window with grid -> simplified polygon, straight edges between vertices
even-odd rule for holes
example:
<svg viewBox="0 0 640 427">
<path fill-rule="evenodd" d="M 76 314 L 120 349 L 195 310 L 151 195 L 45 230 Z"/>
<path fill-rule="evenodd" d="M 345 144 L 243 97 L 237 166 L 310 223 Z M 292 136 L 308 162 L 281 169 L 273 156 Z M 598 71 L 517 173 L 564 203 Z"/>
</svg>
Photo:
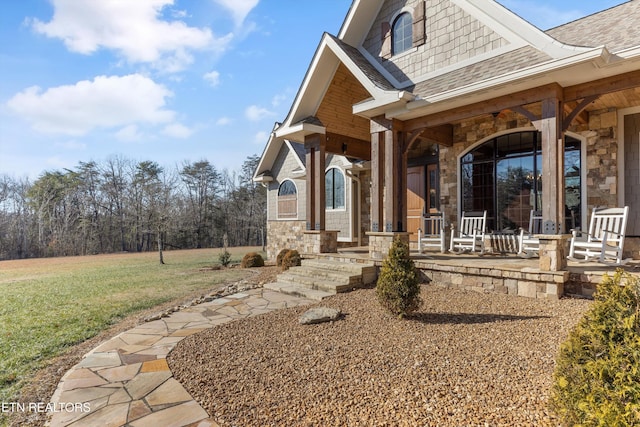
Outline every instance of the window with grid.
<svg viewBox="0 0 640 427">
<path fill-rule="evenodd" d="M 412 47 L 412 25 L 413 21 L 410 13 L 406 12 L 399 15 L 393 23 L 392 30 L 392 54 L 395 55 L 404 52 Z"/>
<path fill-rule="evenodd" d="M 345 179 L 341 170 L 337 168 L 330 168 L 325 174 L 325 185 L 326 205 L 326 209 L 345 209 Z"/>
<path fill-rule="evenodd" d="M 472 150 L 462 157 L 460 166 L 462 197 L 462 210 L 467 212 L 488 210 L 487 225 L 489 229 L 496 230 L 527 228 L 530 210 L 541 210 L 542 184 L 541 166 L 542 160 L 540 136 L 539 132 L 520 132 L 501 136 L 486 142 Z M 579 225 L 581 213 L 580 148 L 580 141 L 567 136 L 565 140 L 565 192 L 567 227 L 571 228 Z"/>
</svg>

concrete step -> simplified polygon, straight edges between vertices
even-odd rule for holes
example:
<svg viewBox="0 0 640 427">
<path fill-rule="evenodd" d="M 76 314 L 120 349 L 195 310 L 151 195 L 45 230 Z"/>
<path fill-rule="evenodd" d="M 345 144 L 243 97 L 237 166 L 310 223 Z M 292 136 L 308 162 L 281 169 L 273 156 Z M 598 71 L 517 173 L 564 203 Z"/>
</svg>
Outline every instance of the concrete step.
<svg viewBox="0 0 640 427">
<path fill-rule="evenodd" d="M 295 285 L 288 283 L 272 282 L 274 283 L 270 283 L 264 284 L 264 288 L 280 292 L 286 294 L 310 299 L 319 301 L 324 299 L 335 294 L 323 291 Z"/>
</svg>

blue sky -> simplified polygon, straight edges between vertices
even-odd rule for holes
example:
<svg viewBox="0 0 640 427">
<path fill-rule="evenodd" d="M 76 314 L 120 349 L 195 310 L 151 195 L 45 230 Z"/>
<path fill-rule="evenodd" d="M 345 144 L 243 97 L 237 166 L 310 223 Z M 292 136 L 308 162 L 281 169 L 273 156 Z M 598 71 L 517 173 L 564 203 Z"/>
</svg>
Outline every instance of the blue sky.
<svg viewBox="0 0 640 427">
<path fill-rule="evenodd" d="M 337 34 L 350 5 L 351 0 L 42 0 L 2 1 L 0 11 L 0 174 L 35 179 L 44 171 L 76 167 L 80 161 L 103 161 L 112 156 L 120 156 L 138 161 L 153 160 L 166 167 L 180 166 L 184 161 L 208 160 L 219 169 L 237 170 L 249 155 L 261 154 L 274 122 L 284 120 L 323 32 Z M 624 2 L 620 0 L 577 1 L 537 0 L 499 0 L 502 4 L 540 28 L 546 29 Z"/>
</svg>

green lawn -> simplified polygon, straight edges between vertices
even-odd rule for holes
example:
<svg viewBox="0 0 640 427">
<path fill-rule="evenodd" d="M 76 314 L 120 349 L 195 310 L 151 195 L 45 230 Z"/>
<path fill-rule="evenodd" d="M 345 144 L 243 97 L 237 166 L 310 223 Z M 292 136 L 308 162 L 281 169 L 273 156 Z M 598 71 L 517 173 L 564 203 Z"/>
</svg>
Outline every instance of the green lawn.
<svg viewBox="0 0 640 427">
<path fill-rule="evenodd" d="M 218 287 L 222 283 L 238 280 L 248 274 L 247 270 L 237 269 L 212 270 L 207 268 L 218 263 L 220 249 L 169 251 L 164 253 L 165 265 L 159 265 L 157 253 L 103 255 L 11 261 L 0 261 L 0 394 L 0 402 L 14 402 L 22 385 L 49 359 L 61 353 L 67 348 L 88 339 L 127 316 L 171 300 L 179 300 L 200 292 L 205 293 Z M 257 248 L 231 248 L 232 261 L 239 261 L 245 253 Z"/>
</svg>

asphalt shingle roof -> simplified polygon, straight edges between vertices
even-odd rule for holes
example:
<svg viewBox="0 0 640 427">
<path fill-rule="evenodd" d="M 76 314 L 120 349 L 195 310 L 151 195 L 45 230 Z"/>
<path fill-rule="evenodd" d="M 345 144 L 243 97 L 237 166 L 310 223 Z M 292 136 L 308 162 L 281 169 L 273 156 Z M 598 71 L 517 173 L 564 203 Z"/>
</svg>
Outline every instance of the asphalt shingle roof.
<svg viewBox="0 0 640 427">
<path fill-rule="evenodd" d="M 640 45 L 640 1 L 633 0 L 628 2 L 546 31 L 548 35 L 564 43 L 579 46 L 596 47 L 604 45 L 613 53 L 628 48 Z"/>
</svg>

